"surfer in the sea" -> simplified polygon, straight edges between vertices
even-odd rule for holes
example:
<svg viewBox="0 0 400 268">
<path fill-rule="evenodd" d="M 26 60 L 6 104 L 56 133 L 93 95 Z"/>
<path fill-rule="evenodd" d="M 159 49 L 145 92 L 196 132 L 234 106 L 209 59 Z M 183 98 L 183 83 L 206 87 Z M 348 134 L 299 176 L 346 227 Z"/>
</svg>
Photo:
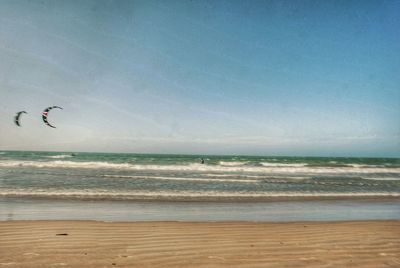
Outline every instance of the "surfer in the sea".
<svg viewBox="0 0 400 268">
<path fill-rule="evenodd" d="M 205 159 L 201 158 L 201 164 L 204 164 L 204 160 Z"/>
</svg>

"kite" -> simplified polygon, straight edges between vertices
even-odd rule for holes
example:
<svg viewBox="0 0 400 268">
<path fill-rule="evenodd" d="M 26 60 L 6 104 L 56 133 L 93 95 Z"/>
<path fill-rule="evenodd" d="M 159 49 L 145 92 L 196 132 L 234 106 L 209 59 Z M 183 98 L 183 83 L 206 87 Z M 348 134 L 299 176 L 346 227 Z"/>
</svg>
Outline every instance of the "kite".
<svg viewBox="0 0 400 268">
<path fill-rule="evenodd" d="M 42 116 L 42 118 L 45 124 L 53 128 L 57 128 L 56 127 L 50 124 L 47 119 L 48 117 L 49 111 L 55 108 L 62 109 L 64 109 L 58 106 L 52 106 L 47 108 L 43 111 Z"/>
<path fill-rule="evenodd" d="M 27 114 L 27 112 L 25 111 L 19 111 L 21 112 L 17 112 L 16 116 L 14 117 L 14 121 L 17 126 L 21 126 L 20 123 L 20 118 L 23 113 Z"/>
</svg>

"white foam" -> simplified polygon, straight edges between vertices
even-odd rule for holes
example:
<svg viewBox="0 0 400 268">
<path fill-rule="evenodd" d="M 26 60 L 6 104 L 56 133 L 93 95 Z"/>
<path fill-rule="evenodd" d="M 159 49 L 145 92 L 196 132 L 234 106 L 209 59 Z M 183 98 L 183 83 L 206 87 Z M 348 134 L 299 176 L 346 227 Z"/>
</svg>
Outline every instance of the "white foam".
<svg viewBox="0 0 400 268">
<path fill-rule="evenodd" d="M 152 165 L 138 164 L 120 163 L 98 162 L 93 161 L 89 162 L 66 161 L 62 160 L 51 161 L 47 162 L 43 161 L 15 161 L 5 160 L 0 162 L 0 167 L 21 167 L 54 168 L 73 168 L 96 169 L 111 169 L 134 170 L 176 171 L 203 172 L 243 172 L 269 174 L 342 174 L 346 174 L 350 173 L 355 174 L 381 173 L 400 174 L 400 168 L 377 168 L 333 167 L 321 167 L 299 166 L 265 166 L 261 167 L 249 166 L 232 167 L 228 166 L 196 164 L 180 165 Z"/>
<path fill-rule="evenodd" d="M 233 177 L 250 178 L 265 178 L 266 176 L 265 174 L 261 175 L 252 175 L 234 174 L 227 174 L 209 173 L 202 173 L 198 175 L 201 175 L 203 177 Z"/>
<path fill-rule="evenodd" d="M 43 197 L 57 197 L 64 198 L 68 197 L 73 198 L 98 198 L 121 199 L 160 198 L 160 197 L 169 198 L 233 198 L 271 198 L 278 197 L 282 198 L 301 197 L 384 197 L 400 197 L 400 193 L 394 192 L 379 192 L 359 193 L 349 192 L 345 193 L 327 192 L 315 192 L 311 193 L 293 192 L 238 192 L 202 191 L 132 191 L 126 192 L 120 191 L 116 192 L 103 189 L 79 190 L 72 190 L 68 191 L 62 190 L 57 191 L 44 189 L 34 189 L 36 191 L 7 189 L 0 189 L 0 196 L 12 196 Z"/>
<path fill-rule="evenodd" d="M 261 165 L 265 167 L 303 167 L 308 165 L 305 163 L 294 163 L 290 164 L 280 163 L 261 162 Z"/>
<path fill-rule="evenodd" d="M 350 166 L 357 168 L 367 168 L 386 167 L 383 165 L 373 165 L 357 164 L 347 164 Z"/>
<path fill-rule="evenodd" d="M 47 158 L 60 159 L 69 158 L 74 156 L 70 155 L 67 155 L 63 154 L 63 155 L 48 156 L 46 156 Z"/>
<path fill-rule="evenodd" d="M 48 162 L 44 161 L 6 161 L 0 162 L 0 166 L 5 167 L 27 167 L 50 168 L 86 168 L 90 169 L 107 168 L 117 169 L 124 168 L 128 168 L 132 165 L 125 163 L 119 164 L 113 163 L 88 161 L 90 162 L 83 162 L 67 161 L 57 160 Z"/>
<path fill-rule="evenodd" d="M 283 174 L 276 174 L 272 175 L 268 174 L 257 175 L 243 174 L 224 174 L 206 173 L 201 173 L 203 174 L 198 174 L 205 177 L 237 177 L 244 178 L 263 179 L 285 179 L 289 180 L 297 179 L 302 180 L 306 179 L 310 179 L 310 177 L 299 176 L 295 176 L 291 174 L 290 176 Z"/>
<path fill-rule="evenodd" d="M 219 165 L 224 166 L 234 167 L 237 166 L 242 166 L 246 164 L 248 162 L 229 161 L 231 162 L 222 161 L 219 161 Z"/>
<path fill-rule="evenodd" d="M 229 174 L 225 174 L 209 173 L 204 173 L 200 174 L 201 176 L 208 177 L 231 177 L 236 175 Z M 256 176 L 259 177 L 264 177 L 262 176 Z M 243 175 L 239 175 L 237 176 L 241 176 Z"/>
<path fill-rule="evenodd" d="M 179 177 L 170 177 L 154 176 L 150 176 L 130 175 L 109 175 L 105 174 L 107 175 L 102 175 L 102 177 L 117 178 L 138 179 L 145 179 L 166 180 L 187 181 L 209 182 L 238 182 L 251 183 L 255 183 L 259 182 L 259 180 L 249 179 L 225 179 L 211 178 L 207 179 L 201 178 Z"/>
<path fill-rule="evenodd" d="M 365 177 L 361 179 L 371 180 L 384 181 L 400 181 L 400 177 Z"/>
</svg>

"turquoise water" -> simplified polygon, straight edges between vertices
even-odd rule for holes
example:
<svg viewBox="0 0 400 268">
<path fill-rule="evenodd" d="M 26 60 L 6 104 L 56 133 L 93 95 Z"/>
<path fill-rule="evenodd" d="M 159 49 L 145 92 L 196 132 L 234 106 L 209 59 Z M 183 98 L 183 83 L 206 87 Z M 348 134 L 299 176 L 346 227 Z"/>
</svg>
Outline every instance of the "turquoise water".
<svg viewBox="0 0 400 268">
<path fill-rule="evenodd" d="M 346 158 L 292 157 L 226 156 L 121 154 L 46 152 L 27 152 L 1 151 L 0 156 L 0 196 L 4 197 L 25 198 L 30 197 L 61 199 L 123 200 L 214 201 L 266 200 L 276 198 L 285 199 L 309 197 L 315 198 L 338 197 L 400 197 L 400 159 L 386 158 Z M 204 165 L 200 162 L 204 158 Z"/>
</svg>

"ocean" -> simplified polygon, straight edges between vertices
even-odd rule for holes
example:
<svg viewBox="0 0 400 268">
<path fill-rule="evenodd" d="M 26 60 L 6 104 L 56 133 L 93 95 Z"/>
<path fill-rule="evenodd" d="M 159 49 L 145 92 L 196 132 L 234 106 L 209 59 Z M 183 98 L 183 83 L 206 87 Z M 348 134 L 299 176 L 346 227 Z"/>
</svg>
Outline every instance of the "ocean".
<svg viewBox="0 0 400 268">
<path fill-rule="evenodd" d="M 0 151 L 0 220 L 19 219 L 84 219 L 111 220 L 200 220 L 297 220 L 384 219 L 400 218 L 400 159 L 386 158 L 347 158 L 299 157 L 221 156 L 94 153 Z"/>
</svg>

